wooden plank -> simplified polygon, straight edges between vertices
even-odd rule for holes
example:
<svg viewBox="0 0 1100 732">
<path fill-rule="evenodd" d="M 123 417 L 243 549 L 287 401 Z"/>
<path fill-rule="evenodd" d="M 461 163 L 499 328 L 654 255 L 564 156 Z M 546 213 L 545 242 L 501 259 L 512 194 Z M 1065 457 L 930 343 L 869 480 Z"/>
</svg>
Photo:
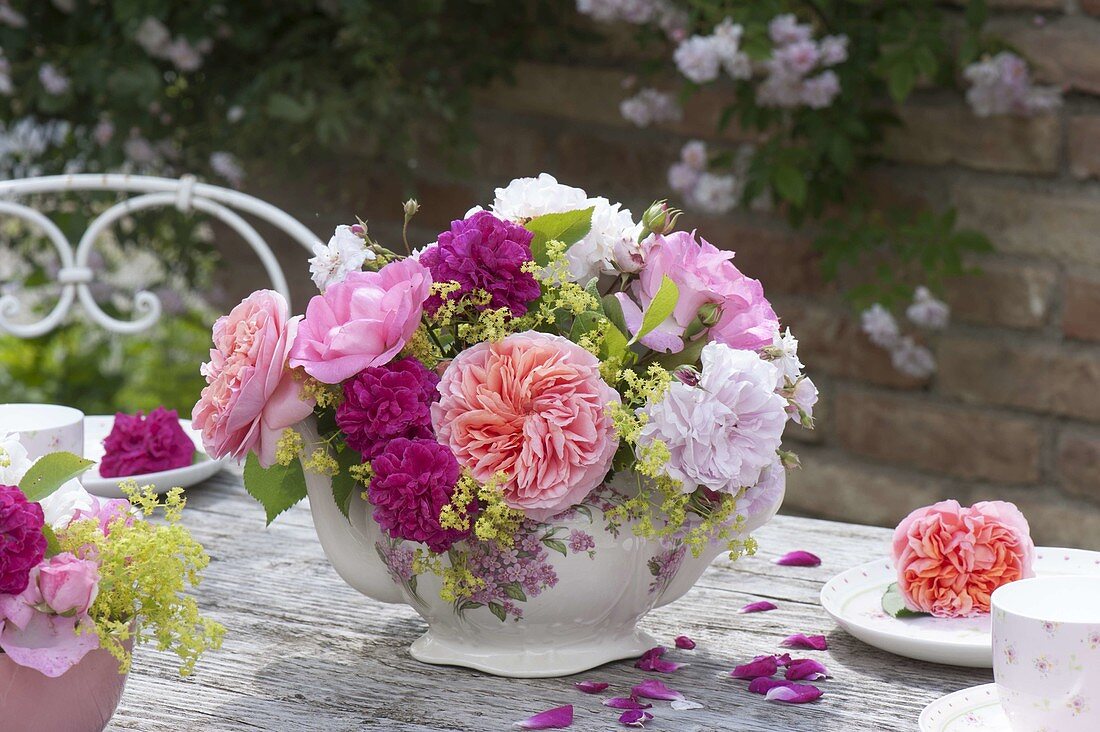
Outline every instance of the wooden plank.
<svg viewBox="0 0 1100 732">
<path fill-rule="evenodd" d="M 571 686 L 578 678 L 529 680 L 501 679 L 462 669 L 427 666 L 413 660 L 406 649 L 426 627 L 409 607 L 376 603 L 348 588 L 330 567 L 315 536 L 307 506 L 298 506 L 265 529 L 262 511 L 243 491 L 239 475 L 227 471 L 190 493 L 185 522 L 213 556 L 200 597 L 203 608 L 230 630 L 223 651 L 206 656 L 191 679 L 179 680 L 170 657 L 145 647 L 139 651 L 120 709 L 108 729 L 147 732 L 192 730 L 289 732 L 363 730 L 402 732 L 505 730 L 533 712 L 568 703 L 576 705 L 575 732 L 621 729 L 613 712 Z M 720 558 L 685 598 L 646 617 L 643 627 L 665 643 L 684 633 L 700 644 L 695 652 L 676 651 L 676 658 L 692 665 L 661 679 L 706 707 L 677 713 L 658 701 L 647 729 L 704 732 L 723 730 L 845 732 L 915 729 L 920 708 L 944 693 L 991 680 L 991 672 L 939 666 L 902 659 L 868 647 L 835 628 L 816 600 L 823 581 L 850 566 L 884 555 L 890 534 L 884 529 L 781 516 L 758 533 L 760 553 L 733 564 Z M 727 676 L 728 670 L 758 654 L 777 652 L 780 639 L 794 632 L 826 633 L 831 647 L 826 653 L 805 652 L 827 664 L 833 678 L 819 683 L 826 693 L 820 701 L 799 707 L 767 702 Z M 594 670 L 582 677 L 609 681 L 620 694 L 647 676 L 623 661 Z M 774 558 L 795 548 L 819 553 L 824 563 L 818 568 L 778 567 Z M 741 616 L 735 610 L 757 599 L 772 599 L 778 610 Z"/>
</svg>

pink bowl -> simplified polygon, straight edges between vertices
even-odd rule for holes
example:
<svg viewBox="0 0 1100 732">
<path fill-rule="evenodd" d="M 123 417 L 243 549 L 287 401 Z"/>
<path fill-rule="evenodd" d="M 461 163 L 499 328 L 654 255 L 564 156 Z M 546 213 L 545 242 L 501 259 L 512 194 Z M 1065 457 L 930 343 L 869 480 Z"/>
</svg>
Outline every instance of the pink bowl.
<svg viewBox="0 0 1100 732">
<path fill-rule="evenodd" d="M 33 669 L 17 665 L 4 654 L 0 653 L 0 725 L 6 730 L 9 722 L 19 723 L 12 729 L 31 730 L 38 732 L 101 732 L 113 715 L 120 701 L 126 682 L 126 676 L 119 673 L 117 660 L 104 650 L 98 649 L 89 653 L 74 667 L 58 678 L 50 678 Z"/>
</svg>

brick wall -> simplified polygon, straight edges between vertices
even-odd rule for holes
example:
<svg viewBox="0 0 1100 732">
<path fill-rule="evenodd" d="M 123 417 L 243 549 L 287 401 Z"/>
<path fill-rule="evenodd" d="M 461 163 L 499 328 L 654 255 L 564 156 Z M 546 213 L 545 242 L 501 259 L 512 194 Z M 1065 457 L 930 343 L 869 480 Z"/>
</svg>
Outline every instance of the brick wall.
<svg viewBox="0 0 1100 732">
<path fill-rule="evenodd" d="M 1100 548 L 1100 182 L 1100 6 L 1096 0 L 1003 0 L 990 29 L 1007 37 L 1038 65 L 1042 79 L 1067 89 L 1064 109 L 1029 119 L 977 119 L 956 94 L 941 92 L 917 98 L 901 113 L 908 124 L 884 145 L 888 162 L 873 174 L 897 194 L 958 206 L 961 222 L 991 236 L 997 252 L 979 262 L 983 273 L 954 281 L 946 297 L 953 309 L 953 325 L 931 343 L 939 362 L 938 374 L 925 383 L 894 372 L 885 353 L 866 341 L 855 318 L 819 274 L 808 232 L 793 231 L 767 214 L 741 212 L 715 219 L 692 214 L 689 223 L 718 246 L 736 250 L 739 268 L 761 279 L 778 312 L 801 340 L 803 360 L 823 393 L 818 430 L 789 435 L 805 466 L 790 479 L 786 511 L 892 526 L 910 509 L 948 496 L 970 501 L 1003 497 L 1022 506 L 1040 542 Z M 414 192 L 425 207 L 416 236 L 425 242 L 474 202 L 490 201 L 492 188 L 516 176 L 548 171 L 566 182 L 626 203 L 636 212 L 667 191 L 664 172 L 685 140 L 700 137 L 718 145 L 739 138 L 736 130 L 716 138 L 713 131 L 724 91 L 710 88 L 691 102 L 681 124 L 639 131 L 618 116 L 623 80 L 635 67 L 627 45 L 615 38 L 581 59 L 521 65 L 514 82 L 481 97 L 475 125 L 479 141 L 467 173 L 454 175 L 431 154 L 410 164 L 415 180 L 391 171 L 366 172 L 354 155 L 318 164 L 270 188 L 270 195 L 322 232 L 356 214 L 370 218 L 380 236 L 393 235 L 402 197 Z M 309 283 L 298 282 L 301 300 Z"/>
</svg>

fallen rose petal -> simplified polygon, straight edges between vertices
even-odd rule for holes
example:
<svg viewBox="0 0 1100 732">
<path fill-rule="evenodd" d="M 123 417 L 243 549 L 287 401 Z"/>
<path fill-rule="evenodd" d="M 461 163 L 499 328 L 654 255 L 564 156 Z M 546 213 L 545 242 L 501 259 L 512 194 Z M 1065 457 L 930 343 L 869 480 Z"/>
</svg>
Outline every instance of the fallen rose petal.
<svg viewBox="0 0 1100 732">
<path fill-rule="evenodd" d="M 778 701 L 786 703 L 800 704 L 814 701 L 822 696 L 822 691 L 815 686 L 789 683 L 784 686 L 776 686 L 767 691 L 765 695 L 766 700 L 771 701 Z"/>
<path fill-rule="evenodd" d="M 688 664 L 667 661 L 662 659 L 663 654 L 668 650 L 664 646 L 659 646 L 648 650 L 635 663 L 636 668 L 646 671 L 654 671 L 662 673 L 671 673 Z"/>
<path fill-rule="evenodd" d="M 692 650 L 696 648 L 696 643 L 689 637 L 682 635 L 675 638 L 674 642 L 676 648 L 686 650 Z"/>
<path fill-rule="evenodd" d="M 633 696 L 666 701 L 671 701 L 685 698 L 683 694 L 667 687 L 660 680 L 648 680 L 633 687 L 631 691 Z"/>
<path fill-rule="evenodd" d="M 777 609 L 776 605 L 768 601 L 758 601 L 756 602 L 750 603 L 741 608 L 738 612 L 742 614 L 768 611 Z"/>
<path fill-rule="evenodd" d="M 613 697 L 603 701 L 602 704 L 611 708 L 631 710 L 646 709 L 651 708 L 652 704 L 640 702 L 634 697 Z"/>
<path fill-rule="evenodd" d="M 670 705 L 673 710 L 682 711 L 703 708 L 703 704 L 693 701 L 685 699 L 680 699 L 678 700 L 673 700 Z"/>
<path fill-rule="evenodd" d="M 761 656 L 746 664 L 738 666 L 731 671 L 729 675 L 735 678 L 744 679 L 754 679 L 762 677 L 771 677 L 778 671 L 778 662 L 774 656 Z"/>
<path fill-rule="evenodd" d="M 572 705 L 566 705 L 536 714 L 523 721 L 514 723 L 514 727 L 530 730 L 559 729 L 571 726 L 574 716 L 574 709 Z"/>
<path fill-rule="evenodd" d="M 619 722 L 626 726 L 643 727 L 645 723 L 653 719 L 653 715 L 648 712 L 640 710 L 627 710 L 622 713 L 619 718 Z"/>
<path fill-rule="evenodd" d="M 773 656 L 776 660 L 778 666 L 783 667 L 789 666 L 792 661 L 792 659 L 789 653 L 782 653 L 784 654 Z"/>
<path fill-rule="evenodd" d="M 824 635 L 817 635 L 809 636 L 799 633 L 788 637 L 781 641 L 780 646 L 788 648 L 815 650 L 823 651 L 828 649 L 827 641 Z"/>
<path fill-rule="evenodd" d="M 820 662 L 814 659 L 797 659 L 790 662 L 785 673 L 785 678 L 790 681 L 805 680 L 817 680 L 826 678 L 828 674 L 826 667 Z"/>
<path fill-rule="evenodd" d="M 752 680 L 748 687 L 748 691 L 752 693 L 765 694 L 773 688 L 781 686 L 788 686 L 791 682 L 765 677 L 762 677 Z"/>
<path fill-rule="evenodd" d="M 821 565 L 821 559 L 817 556 L 809 552 L 799 550 L 790 552 L 776 560 L 776 564 L 783 566 L 815 567 Z"/>
<path fill-rule="evenodd" d="M 588 681 L 584 681 L 573 684 L 576 688 L 584 693 L 591 694 L 597 694 L 607 689 L 611 685 L 607 682 Z"/>
</svg>

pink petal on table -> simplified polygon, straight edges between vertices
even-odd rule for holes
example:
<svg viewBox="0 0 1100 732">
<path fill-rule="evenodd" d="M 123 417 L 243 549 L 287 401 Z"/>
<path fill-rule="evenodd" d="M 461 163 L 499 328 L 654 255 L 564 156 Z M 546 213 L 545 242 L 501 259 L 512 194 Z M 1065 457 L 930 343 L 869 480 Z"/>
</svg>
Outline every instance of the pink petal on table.
<svg viewBox="0 0 1100 732">
<path fill-rule="evenodd" d="M 775 656 L 761 656 L 748 663 L 736 667 L 730 672 L 730 676 L 740 679 L 755 679 L 763 677 L 770 677 L 776 673 L 778 669 L 778 664 Z"/>
<path fill-rule="evenodd" d="M 693 701 L 685 699 L 681 699 L 679 700 L 673 700 L 669 706 L 674 710 L 680 711 L 704 708 L 703 704 Z"/>
<path fill-rule="evenodd" d="M 799 649 L 816 650 L 822 651 L 827 650 L 828 646 L 827 641 L 824 635 L 816 635 L 810 636 L 800 633 L 785 638 L 780 644 L 782 647 Z"/>
<path fill-rule="evenodd" d="M 604 700 L 602 704 L 611 708 L 631 710 L 646 709 L 651 708 L 652 704 L 640 702 L 633 696 L 631 697 L 615 697 Z"/>
<path fill-rule="evenodd" d="M 648 650 L 635 663 L 636 668 L 646 671 L 654 671 L 662 673 L 671 673 L 688 664 L 679 663 L 663 660 L 662 656 L 666 653 L 667 649 L 663 646 L 659 646 Z"/>
<path fill-rule="evenodd" d="M 758 601 L 756 602 L 750 603 L 741 608 L 738 612 L 742 614 L 768 611 L 777 609 L 776 605 L 768 601 Z"/>
<path fill-rule="evenodd" d="M 514 723 L 514 726 L 522 729 L 531 730 L 560 729 L 571 726 L 574 716 L 574 709 L 572 705 L 566 705 L 536 714 L 523 721 Z"/>
<path fill-rule="evenodd" d="M 789 683 L 784 686 L 776 686 L 767 691 L 765 695 L 766 700 L 797 704 L 811 702 L 823 696 L 821 690 L 814 686 Z"/>
<path fill-rule="evenodd" d="M 648 680 L 632 688 L 632 696 L 659 700 L 670 701 L 686 698 L 682 693 L 667 687 L 660 680 Z"/>
<path fill-rule="evenodd" d="M 776 560 L 776 564 L 783 566 L 815 567 L 821 565 L 821 559 L 817 556 L 809 552 L 799 550 L 790 552 Z"/>
<path fill-rule="evenodd" d="M 696 648 L 696 642 L 687 636 L 682 635 L 675 638 L 674 642 L 676 648 L 686 650 L 692 650 Z"/>
<path fill-rule="evenodd" d="M 786 679 L 791 681 L 804 680 L 810 680 L 812 681 L 827 678 L 828 674 L 826 667 L 821 663 L 814 659 L 797 659 L 792 661 L 788 666 L 785 675 Z"/>
<path fill-rule="evenodd" d="M 584 681 L 573 684 L 577 689 L 587 694 L 597 694 L 607 689 L 611 685 L 607 682 L 587 681 Z"/>
<path fill-rule="evenodd" d="M 778 666 L 783 667 L 789 666 L 792 661 L 792 659 L 789 653 L 782 653 L 784 654 L 773 656 L 776 660 Z"/>
<path fill-rule="evenodd" d="M 622 713 L 619 718 L 619 722 L 624 725 L 642 728 L 646 722 L 653 720 L 653 715 L 648 712 L 640 710 L 627 710 Z"/>
<path fill-rule="evenodd" d="M 751 681 L 748 687 L 748 691 L 752 693 L 765 694 L 773 688 L 777 687 L 790 685 L 790 682 L 766 677 L 760 677 Z"/>
</svg>

